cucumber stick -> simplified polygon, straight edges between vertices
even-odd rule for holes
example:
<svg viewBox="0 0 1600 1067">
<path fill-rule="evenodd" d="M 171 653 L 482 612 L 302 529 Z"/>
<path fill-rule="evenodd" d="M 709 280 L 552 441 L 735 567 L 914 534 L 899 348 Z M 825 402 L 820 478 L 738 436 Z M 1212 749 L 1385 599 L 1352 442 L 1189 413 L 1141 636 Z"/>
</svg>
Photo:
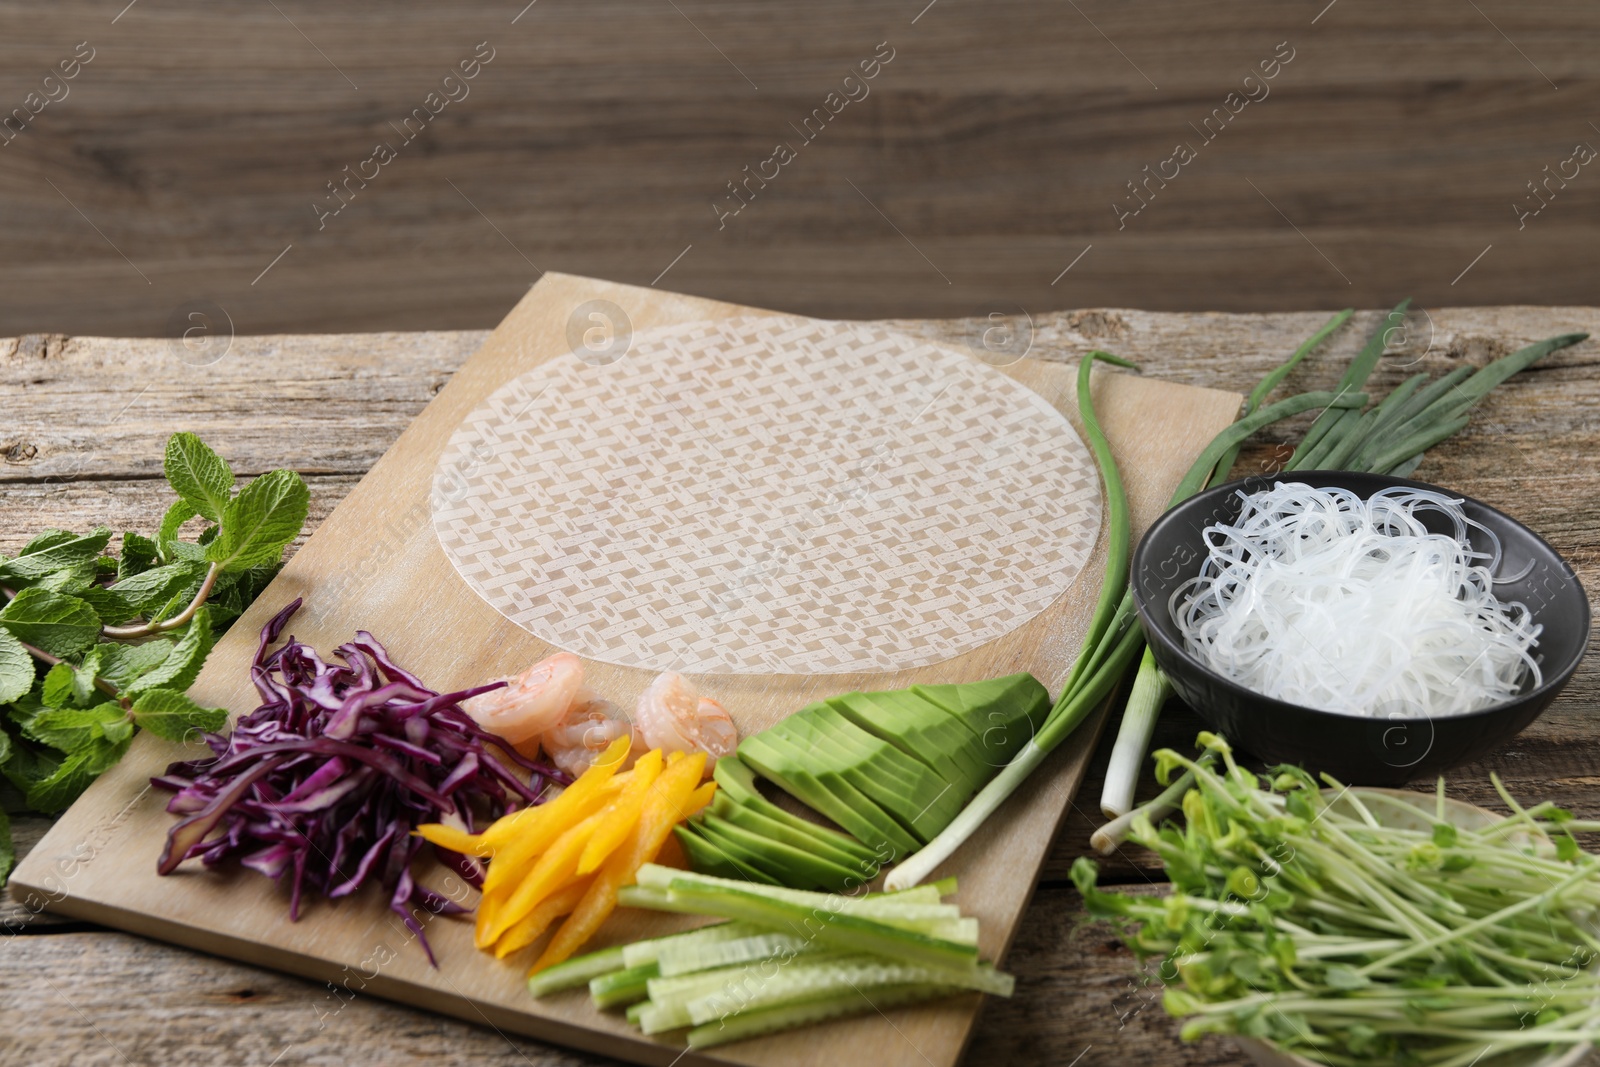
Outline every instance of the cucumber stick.
<svg viewBox="0 0 1600 1067">
<path fill-rule="evenodd" d="M 659 975 L 657 963 L 650 963 L 635 967 L 612 972 L 592 979 L 589 984 L 589 991 L 595 1007 L 602 1009 L 625 1006 L 644 1000 L 647 995 L 647 981 Z"/>
<path fill-rule="evenodd" d="M 705 942 L 719 938 L 732 939 L 751 935 L 759 929 L 743 924 L 716 923 L 694 929 L 639 941 L 626 946 L 612 947 L 574 957 L 536 973 L 528 979 L 529 993 L 536 998 L 588 985 L 595 979 L 608 974 L 655 961 L 657 953 L 666 945 L 688 942 Z"/>
<path fill-rule="evenodd" d="M 899 892 L 854 897 L 745 883 L 651 864 L 640 869 L 636 883 L 618 891 L 623 905 L 726 917 L 729 921 L 597 953 L 561 965 L 570 972 L 587 974 L 594 1003 L 601 1008 L 626 1007 L 626 1019 L 649 1035 L 688 1028 L 690 1047 L 706 1047 L 833 1018 L 968 991 L 1011 996 L 1014 978 L 977 959 L 977 921 L 941 900 L 956 890 L 953 878 Z M 576 984 L 570 973 L 561 987 Z"/>
<path fill-rule="evenodd" d="M 760 1010 L 854 991 L 861 994 L 877 987 L 913 984 L 949 984 L 1002 996 L 1011 996 L 1014 984 L 1011 976 L 987 967 L 976 967 L 960 976 L 960 981 L 951 981 L 951 972 L 931 968 L 892 962 L 866 955 L 809 962 L 801 960 L 774 969 L 771 976 L 739 984 L 728 990 L 704 994 L 688 1002 L 687 1009 L 692 1025 L 704 1025 L 736 1012 Z"/>
<path fill-rule="evenodd" d="M 706 944 L 692 944 L 676 948 L 665 947 L 655 962 L 659 977 L 668 978 L 764 960 L 778 955 L 798 955 L 821 950 L 803 936 L 765 931 L 749 937 Z"/>
<path fill-rule="evenodd" d="M 880 921 L 841 911 L 831 912 L 739 890 L 706 888 L 686 879 L 675 882 L 667 892 L 670 903 L 698 913 L 756 922 L 782 929 L 790 928 L 804 931 L 822 944 L 847 950 L 866 951 L 902 961 L 960 972 L 974 968 L 978 952 L 975 947 L 892 926 Z"/>
<path fill-rule="evenodd" d="M 586 985 L 594 978 L 624 968 L 623 948 L 615 947 L 575 957 L 545 969 L 529 977 L 528 988 L 531 995 L 536 999 L 553 993 Z"/>
<path fill-rule="evenodd" d="M 757 935 L 764 932 L 764 928 L 749 923 L 719 922 L 678 934 L 638 941 L 622 947 L 622 967 L 630 969 L 659 961 L 661 954 L 671 948 L 710 945 L 723 941 L 736 940 Z"/>
<path fill-rule="evenodd" d="M 874 988 L 870 998 L 859 992 L 852 991 L 802 1003 L 792 1004 L 756 1011 L 742 1012 L 690 1030 L 686 1038 L 690 1048 L 704 1048 L 796 1028 L 805 1025 L 891 1007 L 934 999 L 957 991 L 952 987 L 934 984 Z"/>
</svg>

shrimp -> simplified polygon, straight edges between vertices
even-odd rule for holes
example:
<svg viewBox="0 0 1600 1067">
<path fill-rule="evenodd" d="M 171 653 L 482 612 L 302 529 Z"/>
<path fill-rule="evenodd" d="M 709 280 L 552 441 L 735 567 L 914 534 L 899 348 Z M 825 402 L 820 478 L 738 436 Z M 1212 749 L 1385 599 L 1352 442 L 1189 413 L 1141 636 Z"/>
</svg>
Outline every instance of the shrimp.
<svg viewBox="0 0 1600 1067">
<path fill-rule="evenodd" d="M 738 744 L 738 731 L 725 708 L 713 699 L 701 696 L 693 684 L 677 672 L 664 672 L 655 679 L 639 698 L 635 716 L 635 727 L 647 746 L 669 752 L 707 752 L 709 769 L 719 757 L 731 754 Z"/>
<path fill-rule="evenodd" d="M 634 734 L 632 726 L 612 703 L 585 687 L 577 696 L 570 711 L 563 720 L 539 736 L 545 754 L 559 769 L 575 777 L 587 770 L 599 755 L 617 738 Z M 630 750 L 630 757 L 619 770 L 630 765 L 635 754 Z"/>
<path fill-rule="evenodd" d="M 567 652 L 560 652 L 534 664 L 522 673 L 508 680 L 509 686 L 468 699 L 461 705 L 483 728 L 501 737 L 516 747 L 560 724 L 568 715 L 583 684 L 583 666 L 577 656 Z"/>
</svg>

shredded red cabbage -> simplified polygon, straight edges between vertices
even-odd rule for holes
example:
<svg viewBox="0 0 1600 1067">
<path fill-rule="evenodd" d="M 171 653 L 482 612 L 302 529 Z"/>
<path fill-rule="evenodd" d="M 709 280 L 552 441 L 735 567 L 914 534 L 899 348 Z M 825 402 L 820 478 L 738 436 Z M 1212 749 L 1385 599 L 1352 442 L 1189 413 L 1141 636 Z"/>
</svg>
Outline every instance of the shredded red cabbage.
<svg viewBox="0 0 1600 1067">
<path fill-rule="evenodd" d="M 157 870 L 164 875 L 196 856 L 208 867 L 233 859 L 273 879 L 290 874 L 290 918 L 297 921 L 303 893 L 343 898 L 371 880 L 383 885 L 391 905 L 434 961 L 414 905 L 434 914 L 461 913 L 463 907 L 414 881 L 409 867 L 426 842 L 410 833 L 420 823 L 446 821 L 472 831 L 485 820 L 542 800 L 550 784 L 570 784 L 563 772 L 521 756 L 479 725 L 459 707 L 461 700 L 505 685 L 498 682 L 452 693 L 438 694 L 392 661 L 386 649 L 365 630 L 335 651 L 342 664 L 325 663 L 311 647 L 293 639 L 267 653 L 302 602 L 298 597 L 263 628 L 251 676 L 265 703 L 236 722 L 230 735 L 206 735 L 215 758 L 175 763 L 151 784 L 175 792 L 167 810 L 184 817 L 171 827 Z M 482 883 L 480 860 L 439 849 L 440 858 L 474 885 Z M 526 783 L 505 761 L 530 772 Z"/>
</svg>

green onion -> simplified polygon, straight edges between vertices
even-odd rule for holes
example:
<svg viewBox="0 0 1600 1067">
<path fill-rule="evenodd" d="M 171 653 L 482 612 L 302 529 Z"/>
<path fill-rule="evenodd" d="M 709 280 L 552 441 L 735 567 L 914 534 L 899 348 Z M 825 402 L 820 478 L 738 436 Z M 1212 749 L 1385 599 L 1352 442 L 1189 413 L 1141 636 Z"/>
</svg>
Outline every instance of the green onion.
<svg viewBox="0 0 1600 1067">
<path fill-rule="evenodd" d="M 1092 847 L 1102 854 L 1110 854 L 1128 835 L 1136 821 L 1142 818 L 1152 821 L 1162 818 L 1176 809 L 1181 799 L 1194 784 L 1195 778 L 1193 772 L 1186 771 L 1180 778 L 1167 787 L 1164 791 L 1142 805 L 1119 815 L 1092 833 L 1090 841 Z M 1203 765 L 1209 764 L 1213 755 L 1207 752 L 1199 762 Z"/>
<path fill-rule="evenodd" d="M 1102 809 L 1107 816 L 1113 818 L 1124 815 L 1132 804 L 1133 794 L 1132 783 L 1136 779 L 1152 738 L 1161 709 L 1174 692 L 1167 675 L 1154 663 L 1153 654 L 1147 647 L 1124 711 L 1121 725 L 1109 761 L 1104 792 L 1102 798 Z M 1130 787 L 1125 789 L 1115 786 L 1119 781 L 1127 781 Z"/>
<path fill-rule="evenodd" d="M 1353 315 L 1354 308 L 1346 308 L 1331 319 L 1296 350 L 1289 359 L 1263 377 L 1248 396 L 1241 414 L 1248 415 L 1257 410 L 1262 402 L 1288 375 L 1304 358 Z M 1232 469 L 1242 446 L 1242 442 L 1232 449 L 1216 464 L 1210 480 L 1214 482 L 1225 480 Z"/>
</svg>

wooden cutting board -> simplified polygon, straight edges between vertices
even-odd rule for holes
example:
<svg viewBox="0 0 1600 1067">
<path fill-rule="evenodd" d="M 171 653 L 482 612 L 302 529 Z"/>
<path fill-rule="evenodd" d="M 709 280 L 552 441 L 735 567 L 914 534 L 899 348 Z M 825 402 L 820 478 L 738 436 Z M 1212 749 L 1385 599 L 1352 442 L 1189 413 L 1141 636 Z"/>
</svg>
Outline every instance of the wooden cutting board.
<svg viewBox="0 0 1600 1067">
<path fill-rule="evenodd" d="M 860 1017 L 686 1056 L 679 1039 L 644 1039 L 617 1015 L 597 1013 L 580 993 L 534 1002 L 521 984 L 532 951 L 502 962 L 472 949 L 470 924 L 439 918 L 427 926 L 440 966 L 432 970 L 404 927 L 375 894 L 309 905 L 297 924 L 287 921 L 285 891 L 250 871 L 186 869 L 163 879 L 154 867 L 172 818 L 147 780 L 172 760 L 196 754 L 147 734 L 60 819 L 12 876 L 12 892 L 25 904 L 327 982 L 305 1005 L 328 1024 L 354 995 L 375 995 L 513 1032 L 650 1064 L 721 1062 L 821 1067 L 864 1061 L 885 1067 L 955 1064 L 981 1005 L 977 995 Z M 307 601 L 289 629 L 296 637 L 328 651 L 361 628 L 372 630 L 403 664 L 441 691 L 516 672 L 551 650 L 470 592 L 446 560 L 430 523 L 429 492 L 435 466 L 452 431 L 483 398 L 512 377 L 569 348 L 568 318 L 585 301 L 608 300 L 623 309 L 635 329 L 754 313 L 753 308 L 564 275 L 546 274 L 288 564 L 268 590 L 220 641 L 191 693 L 198 701 L 244 713 L 258 703 L 247 674 L 261 624 L 296 595 Z M 1055 693 L 1071 664 L 1098 592 L 1104 540 L 1072 587 L 1038 616 L 997 640 L 946 662 L 897 673 L 814 676 L 716 675 L 705 682 L 732 712 L 743 733 L 758 730 L 814 699 L 855 689 L 894 688 L 920 681 L 965 681 L 1029 669 Z M 939 873 L 959 875 L 962 910 L 981 919 L 985 957 L 1001 959 L 1014 935 L 1053 835 L 1082 778 L 1105 717 L 1103 711 L 1088 721 Z M 1127 485 L 1136 536 L 1154 519 L 1196 454 L 1238 412 L 1239 395 L 1097 370 L 1093 386 L 1097 408 Z M 1074 365 L 1025 359 L 1002 369 L 1075 419 Z M 587 663 L 591 684 L 627 707 L 652 677 L 645 669 Z M 606 926 L 610 944 L 659 930 L 664 917 L 622 910 Z"/>
</svg>

